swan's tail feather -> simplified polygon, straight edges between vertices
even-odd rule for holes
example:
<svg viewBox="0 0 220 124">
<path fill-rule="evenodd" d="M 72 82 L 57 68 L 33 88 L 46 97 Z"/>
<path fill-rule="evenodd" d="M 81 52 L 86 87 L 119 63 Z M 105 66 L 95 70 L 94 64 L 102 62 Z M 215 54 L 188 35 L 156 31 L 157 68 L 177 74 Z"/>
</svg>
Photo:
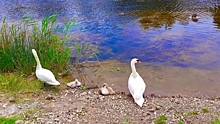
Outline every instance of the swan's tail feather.
<svg viewBox="0 0 220 124">
<path fill-rule="evenodd" d="M 52 85 L 60 85 L 60 83 L 56 80 L 52 82 L 46 82 L 47 84 Z"/>
<path fill-rule="evenodd" d="M 134 101 L 137 103 L 141 108 L 144 102 L 144 98 L 142 98 Z"/>
<path fill-rule="evenodd" d="M 134 99 L 137 104 L 138 104 L 141 108 L 144 102 L 144 99 L 142 95 L 136 94 L 134 94 Z"/>
</svg>

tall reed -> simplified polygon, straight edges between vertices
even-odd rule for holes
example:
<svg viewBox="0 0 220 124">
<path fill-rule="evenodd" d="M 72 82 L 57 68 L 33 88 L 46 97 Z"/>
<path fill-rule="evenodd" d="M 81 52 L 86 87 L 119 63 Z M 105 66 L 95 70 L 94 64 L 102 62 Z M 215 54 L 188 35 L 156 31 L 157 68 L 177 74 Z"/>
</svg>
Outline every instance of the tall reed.
<svg viewBox="0 0 220 124">
<path fill-rule="evenodd" d="M 64 42 L 67 42 L 68 39 L 63 36 L 59 35 L 57 31 L 58 26 L 54 23 L 57 21 L 57 13 L 48 17 L 43 18 L 43 19 L 40 23 L 34 20 L 27 16 L 23 16 L 22 21 L 14 23 L 8 23 L 5 17 L 3 21 L 0 30 L 0 70 L 4 72 L 19 71 L 27 74 L 33 72 L 35 68 L 36 63 L 32 54 L 31 49 L 35 48 L 38 53 L 42 66 L 46 68 L 51 69 L 55 72 L 56 76 L 60 72 L 62 73 L 69 64 L 70 52 L 71 54 L 69 46 L 64 46 Z"/>
</svg>

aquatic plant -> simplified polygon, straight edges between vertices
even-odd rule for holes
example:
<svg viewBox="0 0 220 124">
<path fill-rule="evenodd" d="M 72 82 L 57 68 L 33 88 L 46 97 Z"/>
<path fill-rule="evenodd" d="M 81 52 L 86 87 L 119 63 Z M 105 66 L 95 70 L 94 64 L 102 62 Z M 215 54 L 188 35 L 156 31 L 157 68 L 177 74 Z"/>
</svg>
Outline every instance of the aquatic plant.
<svg viewBox="0 0 220 124">
<path fill-rule="evenodd" d="M 64 73 L 66 67 L 69 63 L 70 53 L 70 49 L 68 46 L 64 46 L 64 44 L 68 39 L 63 36 L 59 35 L 57 31 L 58 27 L 55 23 L 59 15 L 55 14 L 48 17 L 44 17 L 40 23 L 30 17 L 24 15 L 22 20 L 18 22 L 14 23 L 9 23 L 4 17 L 0 30 L 0 62 L 1 60 L 0 69 L 4 72 L 8 72 L 18 70 L 24 73 L 29 73 L 34 72 L 34 67 L 36 63 L 31 52 L 31 49 L 35 48 L 38 52 L 41 63 L 45 68 L 52 69 L 57 76 L 58 72 Z"/>
</svg>

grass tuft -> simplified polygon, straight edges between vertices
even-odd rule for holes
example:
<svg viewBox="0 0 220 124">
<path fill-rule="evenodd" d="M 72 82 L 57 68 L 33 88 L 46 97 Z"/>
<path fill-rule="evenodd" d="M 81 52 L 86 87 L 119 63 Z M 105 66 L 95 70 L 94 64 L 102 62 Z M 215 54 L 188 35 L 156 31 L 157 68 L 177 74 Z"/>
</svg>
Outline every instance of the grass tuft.
<svg viewBox="0 0 220 124">
<path fill-rule="evenodd" d="M 13 124 L 19 119 L 15 118 L 12 118 L 0 117 L 0 124 Z"/>
<path fill-rule="evenodd" d="M 199 113 L 198 111 L 191 111 L 187 113 L 187 116 L 196 115 L 200 114 Z"/>
<path fill-rule="evenodd" d="M 166 124 L 166 119 L 168 118 L 164 115 L 160 116 L 157 120 L 154 121 L 155 124 Z"/>
<path fill-rule="evenodd" d="M 134 124 L 130 122 L 130 117 L 126 117 L 125 121 L 119 124 Z"/>
<path fill-rule="evenodd" d="M 40 93 L 40 88 L 42 87 L 42 83 L 40 81 L 32 79 L 28 79 L 23 75 L 21 75 L 13 73 L 2 73 L 4 74 L 0 74 L 0 86 L 1 92 L 4 92 L 9 95 L 21 93 L 21 94 L 30 93 Z"/>
<path fill-rule="evenodd" d="M 210 113 L 210 110 L 208 108 L 204 108 L 201 110 L 205 113 Z"/>
<path fill-rule="evenodd" d="M 220 124 L 220 120 L 218 119 L 213 119 L 211 122 L 211 124 Z"/>
</svg>

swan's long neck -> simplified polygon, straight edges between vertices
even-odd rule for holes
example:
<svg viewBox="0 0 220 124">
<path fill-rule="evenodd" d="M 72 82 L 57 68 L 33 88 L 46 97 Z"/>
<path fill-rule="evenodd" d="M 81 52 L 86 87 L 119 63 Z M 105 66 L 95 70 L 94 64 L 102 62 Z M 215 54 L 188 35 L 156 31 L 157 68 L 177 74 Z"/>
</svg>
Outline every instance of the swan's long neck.
<svg viewBox="0 0 220 124">
<path fill-rule="evenodd" d="M 137 72 L 135 67 L 135 63 L 131 62 L 131 66 L 132 74 L 133 77 L 137 77 Z"/>
<path fill-rule="evenodd" d="M 40 63 L 40 61 L 36 52 L 33 52 L 33 54 L 37 63 L 37 65 L 36 69 L 41 69 L 42 67 Z"/>
</svg>

